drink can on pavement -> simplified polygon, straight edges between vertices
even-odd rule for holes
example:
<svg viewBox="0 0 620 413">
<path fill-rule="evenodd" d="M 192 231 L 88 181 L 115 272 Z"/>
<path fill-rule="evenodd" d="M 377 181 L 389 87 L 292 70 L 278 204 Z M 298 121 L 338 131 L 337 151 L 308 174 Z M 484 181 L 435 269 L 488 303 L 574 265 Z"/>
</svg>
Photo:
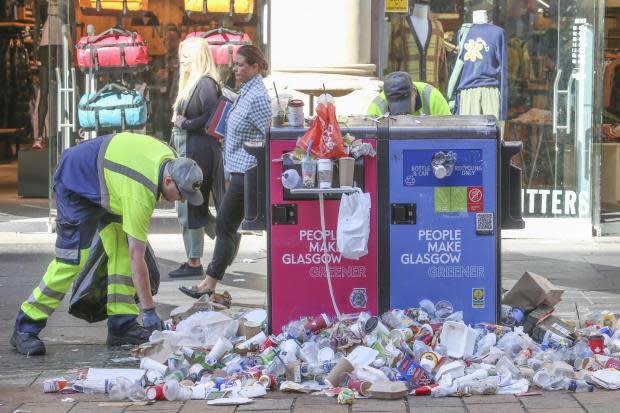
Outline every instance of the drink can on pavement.
<svg viewBox="0 0 620 413">
<path fill-rule="evenodd" d="M 68 381 L 64 378 L 52 378 L 54 379 L 49 379 L 44 381 L 43 384 L 43 389 L 44 393 L 54 393 L 58 392 L 62 390 L 66 387 Z"/>
</svg>

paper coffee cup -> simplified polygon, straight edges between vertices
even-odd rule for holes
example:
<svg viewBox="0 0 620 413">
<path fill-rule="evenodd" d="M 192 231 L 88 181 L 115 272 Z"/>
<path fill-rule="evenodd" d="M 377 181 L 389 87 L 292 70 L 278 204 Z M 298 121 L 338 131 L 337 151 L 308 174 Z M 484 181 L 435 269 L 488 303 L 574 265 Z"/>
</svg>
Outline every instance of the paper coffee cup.
<svg viewBox="0 0 620 413">
<path fill-rule="evenodd" d="M 249 321 L 247 320 L 243 322 L 242 327 L 243 335 L 246 337 L 253 337 L 260 333 L 261 331 L 261 324 L 253 321 Z"/>
<path fill-rule="evenodd" d="M 140 366 L 141 369 L 146 370 L 153 370 L 158 372 L 165 376 L 167 369 L 167 367 L 163 364 L 158 362 L 148 357 L 144 357 L 141 361 Z"/>
<path fill-rule="evenodd" d="M 261 332 L 255 335 L 249 339 L 242 343 L 237 346 L 241 349 L 248 349 L 252 344 L 256 344 L 259 345 L 265 341 L 266 337 L 265 333 L 262 330 Z"/>
<path fill-rule="evenodd" d="M 344 157 L 338 159 L 339 175 L 340 188 L 349 188 L 353 186 L 354 173 L 355 159 L 351 157 Z"/>
<path fill-rule="evenodd" d="M 220 336 L 216 342 L 211 350 L 205 359 L 215 360 L 216 361 L 223 357 L 228 351 L 232 350 L 233 346 L 231 342 L 226 338 Z"/>
<path fill-rule="evenodd" d="M 338 361 L 329 374 L 325 379 L 326 383 L 332 387 L 338 387 L 340 384 L 346 373 L 350 373 L 354 370 L 354 366 L 344 357 L 338 360 Z"/>
</svg>

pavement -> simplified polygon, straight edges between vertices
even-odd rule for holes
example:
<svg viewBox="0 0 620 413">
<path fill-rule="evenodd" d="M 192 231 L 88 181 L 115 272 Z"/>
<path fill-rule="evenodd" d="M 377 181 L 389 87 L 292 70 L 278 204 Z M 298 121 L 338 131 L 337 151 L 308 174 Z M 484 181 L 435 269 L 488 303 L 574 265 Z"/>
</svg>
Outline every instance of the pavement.
<svg viewBox="0 0 620 413">
<path fill-rule="evenodd" d="M 108 406 L 106 396 L 93 394 L 42 394 L 41 383 L 44 379 L 72 373 L 80 367 L 137 367 L 139 361 L 131 358 L 127 348 L 109 348 L 105 345 L 106 329 L 104 322 L 89 324 L 67 314 L 67 299 L 51 318 L 41 336 L 48 348 L 47 356 L 27 358 L 10 349 L 9 340 L 18 306 L 38 283 L 47 264 L 53 257 L 54 236 L 44 231 L 44 226 L 31 224 L 47 218 L 15 215 L 11 212 L 0 216 L 0 296 L 0 412 L 122 412 L 139 411 L 200 412 L 246 412 L 250 411 L 311 413 L 348 412 L 499 412 L 620 412 L 620 392 L 597 390 L 593 393 L 543 392 L 539 395 L 519 398 L 512 396 L 482 396 L 434 399 L 427 397 L 410 397 L 393 401 L 371 399 L 355 401 L 352 406 L 338 405 L 335 399 L 321 396 L 274 392 L 250 405 L 237 407 L 209 407 L 204 401 L 162 402 L 147 406 L 125 404 Z M 596 310 L 605 309 L 620 314 L 620 259 L 618 255 L 619 238 L 595 238 L 584 240 L 557 239 L 502 239 L 503 288 L 510 288 L 526 270 L 541 274 L 566 290 L 556 312 L 563 318 L 576 319 Z M 225 276 L 222 287 L 230 291 L 234 300 L 233 312 L 265 306 L 267 281 L 266 239 L 259 233 L 244 235 L 238 257 Z M 160 314 L 165 317 L 177 305 L 186 304 L 188 299 L 177 291 L 179 285 L 196 283 L 200 277 L 179 281 L 168 278 L 166 274 L 184 260 L 183 244 L 170 210 L 158 213 L 161 223 L 153 226 L 156 233 L 148 237 L 157 255 L 162 277 L 161 285 L 156 300 Z M 204 264 L 208 262 L 215 243 L 206 238 Z"/>
</svg>

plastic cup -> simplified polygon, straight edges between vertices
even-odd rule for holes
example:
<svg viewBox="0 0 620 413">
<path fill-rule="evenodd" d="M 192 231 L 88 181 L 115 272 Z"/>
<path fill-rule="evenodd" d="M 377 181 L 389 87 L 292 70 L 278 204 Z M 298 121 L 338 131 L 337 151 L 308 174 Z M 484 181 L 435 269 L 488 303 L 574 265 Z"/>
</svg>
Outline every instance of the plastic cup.
<svg viewBox="0 0 620 413">
<path fill-rule="evenodd" d="M 321 349 L 318 352 L 317 358 L 319 362 L 327 362 L 333 360 L 335 354 L 334 350 L 329 347 L 325 347 Z"/>
<path fill-rule="evenodd" d="M 164 397 L 169 401 L 180 400 L 189 400 L 192 395 L 192 389 L 182 385 L 178 382 L 174 380 L 170 380 L 172 381 L 167 381 L 163 388 Z"/>
<path fill-rule="evenodd" d="M 296 341 L 292 339 L 284 341 L 280 352 L 280 356 L 285 365 L 297 359 L 297 355 L 298 345 Z"/>
<path fill-rule="evenodd" d="M 309 341 L 302 344 L 300 351 L 300 356 L 301 360 L 310 363 L 314 363 L 318 362 L 318 353 L 319 349 L 317 343 Z"/>
<path fill-rule="evenodd" d="M 317 162 L 313 160 L 305 160 L 301 162 L 302 172 L 302 180 L 304 188 L 310 189 L 315 187 L 315 181 L 317 165 Z"/>
<path fill-rule="evenodd" d="M 339 180 L 341 188 L 351 188 L 353 185 L 355 159 L 351 157 L 343 157 L 338 160 L 339 164 Z"/>
<path fill-rule="evenodd" d="M 317 164 L 319 187 L 322 189 L 328 189 L 332 187 L 333 167 L 331 159 L 319 159 Z"/>
<path fill-rule="evenodd" d="M 216 361 L 223 357 L 227 352 L 233 349 L 232 343 L 226 338 L 220 336 L 216 342 L 211 350 L 207 356 L 207 359 L 211 359 Z"/>
<path fill-rule="evenodd" d="M 263 343 L 267 337 L 263 331 L 259 333 L 242 343 L 238 346 L 239 348 L 244 350 L 249 348 L 252 344 L 256 344 L 259 345 Z"/>
<path fill-rule="evenodd" d="M 148 370 L 153 370 L 165 375 L 167 368 L 164 364 L 158 362 L 148 357 L 144 357 L 141 361 L 140 366 L 141 369 Z"/>
<path fill-rule="evenodd" d="M 355 379 L 350 379 L 349 381 L 348 379 L 347 387 L 352 390 L 354 390 L 359 394 L 364 397 L 368 396 L 368 392 L 370 387 L 371 387 L 371 383 L 367 381 Z"/>
</svg>

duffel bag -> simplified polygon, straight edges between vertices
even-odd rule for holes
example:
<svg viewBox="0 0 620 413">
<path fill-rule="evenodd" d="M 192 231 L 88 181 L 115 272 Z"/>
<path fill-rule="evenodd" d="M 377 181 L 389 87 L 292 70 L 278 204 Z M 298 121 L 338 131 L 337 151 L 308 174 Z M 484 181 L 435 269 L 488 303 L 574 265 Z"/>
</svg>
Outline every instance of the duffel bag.
<svg viewBox="0 0 620 413">
<path fill-rule="evenodd" d="M 230 15 L 239 14 L 254 14 L 254 0 L 184 0 L 185 8 L 185 12 L 190 12 L 207 14 L 218 13 L 225 13 Z"/>
<path fill-rule="evenodd" d="M 220 28 L 204 32 L 191 32 L 187 34 L 186 38 L 193 37 L 201 37 L 207 40 L 211 52 L 216 65 L 228 65 L 232 66 L 234 57 L 237 51 L 241 46 L 253 44 L 250 38 L 246 33 L 225 28 Z"/>
<path fill-rule="evenodd" d="M 79 0 L 79 6 L 83 14 L 88 15 L 106 15 L 106 12 L 112 12 L 112 14 L 126 14 L 129 12 L 148 11 L 148 0 Z"/>
<path fill-rule="evenodd" d="M 133 70 L 143 70 L 147 68 L 149 61 L 146 42 L 137 32 L 133 32 L 120 27 L 114 27 L 103 32 L 96 36 L 86 36 L 82 37 L 76 46 L 77 51 L 76 55 L 78 65 L 82 71 L 86 71 L 92 68 L 95 73 L 120 70 L 130 68 Z"/>
<path fill-rule="evenodd" d="M 97 92 L 93 94 L 86 94 L 81 97 L 78 107 L 78 115 L 80 127 L 86 129 L 110 129 L 114 128 L 125 129 L 140 129 L 146 124 L 147 118 L 147 103 L 143 96 L 136 90 L 131 90 L 121 85 L 113 83 L 107 85 Z"/>
</svg>

